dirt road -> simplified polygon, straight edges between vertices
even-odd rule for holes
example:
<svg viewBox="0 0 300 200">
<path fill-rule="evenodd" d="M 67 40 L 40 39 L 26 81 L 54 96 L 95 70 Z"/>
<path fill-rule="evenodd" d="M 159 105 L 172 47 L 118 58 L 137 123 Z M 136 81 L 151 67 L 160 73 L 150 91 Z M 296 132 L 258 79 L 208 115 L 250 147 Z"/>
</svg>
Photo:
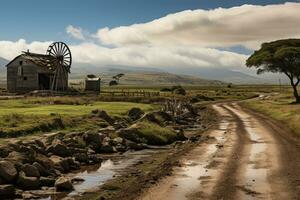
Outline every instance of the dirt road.
<svg viewBox="0 0 300 200">
<path fill-rule="evenodd" d="M 163 200 L 206 199 L 277 199 L 279 200 L 300 199 L 300 142 L 292 137 L 285 128 L 275 122 L 260 115 L 244 109 L 235 103 L 214 104 L 213 108 L 220 114 L 220 119 L 219 127 L 208 134 L 216 138 L 201 144 L 189 152 L 180 160 L 181 166 L 174 169 L 173 175 L 163 179 L 157 184 L 145 192 L 138 200 Z"/>
</svg>

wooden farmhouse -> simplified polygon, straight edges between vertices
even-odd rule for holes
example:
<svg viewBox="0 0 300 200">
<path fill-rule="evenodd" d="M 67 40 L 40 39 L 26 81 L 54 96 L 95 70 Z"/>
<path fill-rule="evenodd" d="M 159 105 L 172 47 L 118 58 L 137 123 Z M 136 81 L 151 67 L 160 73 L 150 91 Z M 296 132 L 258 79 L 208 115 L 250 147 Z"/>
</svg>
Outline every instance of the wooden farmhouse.
<svg viewBox="0 0 300 200">
<path fill-rule="evenodd" d="M 67 90 L 68 86 L 68 73 L 70 72 L 71 60 L 71 55 L 70 51 L 66 45 L 60 42 L 61 43 L 54 43 L 48 47 L 47 55 L 41 54 L 32 53 L 28 51 L 23 53 L 12 60 L 11 62 L 6 65 L 7 69 L 7 91 L 15 93 L 22 93 L 37 90 L 57 90 L 62 91 Z"/>
</svg>

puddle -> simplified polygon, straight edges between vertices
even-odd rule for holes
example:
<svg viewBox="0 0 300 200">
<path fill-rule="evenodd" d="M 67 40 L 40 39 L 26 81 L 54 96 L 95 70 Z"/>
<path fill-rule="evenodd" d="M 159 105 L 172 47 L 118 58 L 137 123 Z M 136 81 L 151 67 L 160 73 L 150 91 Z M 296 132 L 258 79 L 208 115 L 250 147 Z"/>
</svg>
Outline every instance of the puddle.
<svg viewBox="0 0 300 200">
<path fill-rule="evenodd" d="M 219 126 L 219 129 L 213 132 L 212 134 L 216 139 L 216 141 L 206 146 L 206 150 L 202 145 L 197 147 L 189 154 L 194 155 L 186 159 L 183 163 L 184 167 L 180 167 L 175 177 L 175 178 L 172 182 L 172 187 L 165 198 L 165 199 L 176 200 L 181 200 L 188 199 L 188 195 L 192 193 L 202 187 L 205 182 L 207 182 L 207 179 L 212 179 L 216 172 L 216 170 L 208 168 L 212 159 L 211 158 L 217 153 L 218 149 L 217 144 L 223 144 L 225 141 L 225 137 L 224 133 L 227 129 L 230 123 L 226 120 L 222 120 Z M 195 155 L 200 155 L 196 157 Z"/>
<path fill-rule="evenodd" d="M 246 165 L 245 169 L 243 186 L 245 190 L 242 194 L 242 199 L 249 200 L 260 198 L 269 199 L 268 195 L 270 191 L 270 187 L 267 178 L 268 169 L 264 167 L 259 167 L 259 162 L 266 162 L 266 159 L 261 160 L 261 156 L 266 154 L 267 149 L 267 145 L 265 140 L 261 136 L 259 133 L 260 129 L 256 128 L 258 126 L 255 121 L 254 122 L 248 114 L 242 113 L 235 109 L 230 107 L 226 107 L 235 113 L 243 122 L 250 139 L 252 142 L 250 145 L 250 151 L 247 165 Z"/>
<path fill-rule="evenodd" d="M 74 173 L 65 175 L 71 178 L 76 177 L 85 179 L 83 182 L 79 182 L 74 184 L 74 190 L 70 193 L 66 193 L 52 194 L 40 199 L 47 200 L 51 200 L 60 199 L 64 197 L 80 196 L 82 193 L 96 189 L 107 181 L 117 176 L 127 168 L 135 164 L 143 158 L 148 157 L 156 153 L 163 151 L 164 150 L 140 150 L 142 151 L 127 152 L 119 156 L 103 161 L 100 165 L 88 166 L 84 169 Z"/>
</svg>

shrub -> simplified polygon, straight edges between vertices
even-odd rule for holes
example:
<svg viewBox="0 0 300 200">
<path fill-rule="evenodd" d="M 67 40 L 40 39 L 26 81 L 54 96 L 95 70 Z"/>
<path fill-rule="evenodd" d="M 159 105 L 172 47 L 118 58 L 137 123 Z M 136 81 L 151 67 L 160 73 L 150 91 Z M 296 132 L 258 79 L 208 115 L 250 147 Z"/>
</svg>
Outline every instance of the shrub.
<svg viewBox="0 0 300 200">
<path fill-rule="evenodd" d="M 186 90 L 183 88 L 177 88 L 179 89 L 175 89 L 174 92 L 176 94 L 185 96 L 186 94 Z"/>
<path fill-rule="evenodd" d="M 171 92 L 173 90 L 169 88 L 163 88 L 159 91 L 164 92 Z"/>
</svg>

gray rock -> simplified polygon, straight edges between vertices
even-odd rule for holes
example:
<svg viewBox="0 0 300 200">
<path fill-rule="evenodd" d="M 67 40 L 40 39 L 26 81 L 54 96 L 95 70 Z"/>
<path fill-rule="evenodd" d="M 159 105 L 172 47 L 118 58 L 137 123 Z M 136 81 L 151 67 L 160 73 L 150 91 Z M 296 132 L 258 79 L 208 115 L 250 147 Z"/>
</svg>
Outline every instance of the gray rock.
<svg viewBox="0 0 300 200">
<path fill-rule="evenodd" d="M 55 183 L 55 179 L 54 178 L 42 177 L 40 179 L 40 186 L 43 187 L 44 186 L 49 187 L 53 187 Z"/>
<path fill-rule="evenodd" d="M 13 163 L 8 161 L 0 161 L 0 175 L 1 179 L 5 181 L 7 183 L 12 183 L 16 178 L 18 173 Z"/>
<path fill-rule="evenodd" d="M 89 163 L 92 164 L 97 164 L 102 162 L 102 159 L 98 156 L 96 155 L 98 154 L 90 154 L 89 156 L 88 154 Z"/>
<path fill-rule="evenodd" d="M 0 157 L 3 158 L 7 157 L 12 150 L 7 146 L 5 145 L 1 145 L 0 148 Z"/>
<path fill-rule="evenodd" d="M 26 199 L 30 200 L 35 199 L 40 199 L 40 197 L 36 195 L 29 193 L 27 193 L 23 192 L 22 195 L 22 199 L 25 200 L 23 199 L 27 200 Z"/>
<path fill-rule="evenodd" d="M 73 190 L 73 186 L 70 179 L 66 177 L 61 177 L 59 178 L 55 181 L 55 185 L 54 185 L 56 189 L 56 191 L 68 191 Z"/>
<path fill-rule="evenodd" d="M 38 169 L 38 168 L 35 167 L 35 166 L 28 164 L 26 164 L 22 166 L 21 169 L 25 174 L 26 176 L 31 177 L 40 177 L 40 173 Z"/>
<path fill-rule="evenodd" d="M 66 157 L 70 155 L 70 152 L 66 145 L 63 144 L 63 143 L 56 141 L 52 144 L 52 145 L 47 148 L 47 152 L 50 152 L 54 154 L 55 155 L 61 156 L 62 157 Z"/>
<path fill-rule="evenodd" d="M 40 174 L 40 175 L 45 176 L 49 175 L 48 169 L 47 171 L 42 165 L 37 162 L 35 162 L 34 161 L 33 166 L 37 168 Z"/>
<path fill-rule="evenodd" d="M 88 161 L 88 157 L 86 153 L 77 153 L 73 155 L 75 156 L 74 157 L 76 161 L 83 163 L 87 163 Z"/>
<path fill-rule="evenodd" d="M 68 160 L 64 159 L 63 158 L 58 156 L 52 155 L 49 159 L 54 163 L 54 167 L 60 171 L 63 172 L 69 172 L 70 170 L 70 166 Z"/>
<path fill-rule="evenodd" d="M 113 141 L 115 145 L 119 144 L 123 144 L 124 143 L 124 139 L 120 137 L 117 137 L 113 139 Z"/>
<path fill-rule="evenodd" d="M 100 151 L 102 153 L 113 153 L 117 152 L 116 148 L 112 146 L 108 143 L 105 143 L 101 146 Z"/>
<path fill-rule="evenodd" d="M 115 120 L 109 116 L 106 112 L 102 110 L 98 110 L 97 117 L 98 115 L 98 117 L 103 119 L 111 125 L 114 124 Z"/>
<path fill-rule="evenodd" d="M 128 116 L 129 116 L 131 120 L 135 121 L 141 118 L 144 114 L 144 112 L 139 108 L 131 108 L 128 112 Z"/>
<path fill-rule="evenodd" d="M 0 185 L 0 195 L 1 199 L 6 199 L 13 198 L 15 195 L 15 190 L 14 186 L 10 184 L 5 184 L 7 185 Z"/>
<path fill-rule="evenodd" d="M 22 170 L 19 174 L 17 182 L 17 185 L 21 188 L 26 190 L 30 190 L 39 189 L 39 179 L 36 177 L 27 177 L 23 171 Z"/>
<path fill-rule="evenodd" d="M 90 145 L 93 150 L 98 151 L 101 146 L 102 143 L 105 137 L 105 136 L 100 133 L 96 133 L 91 131 L 87 131 L 83 136 L 84 141 L 89 145 Z"/>
<path fill-rule="evenodd" d="M 42 154 L 37 154 L 36 158 L 35 159 L 36 162 L 38 163 L 47 170 L 51 170 L 54 166 L 54 163 L 46 156 Z"/>
<path fill-rule="evenodd" d="M 24 153 L 22 151 L 22 153 L 14 151 L 10 152 L 8 156 L 5 158 L 13 162 L 26 163 L 30 162 L 31 161 L 29 157 Z"/>
</svg>

